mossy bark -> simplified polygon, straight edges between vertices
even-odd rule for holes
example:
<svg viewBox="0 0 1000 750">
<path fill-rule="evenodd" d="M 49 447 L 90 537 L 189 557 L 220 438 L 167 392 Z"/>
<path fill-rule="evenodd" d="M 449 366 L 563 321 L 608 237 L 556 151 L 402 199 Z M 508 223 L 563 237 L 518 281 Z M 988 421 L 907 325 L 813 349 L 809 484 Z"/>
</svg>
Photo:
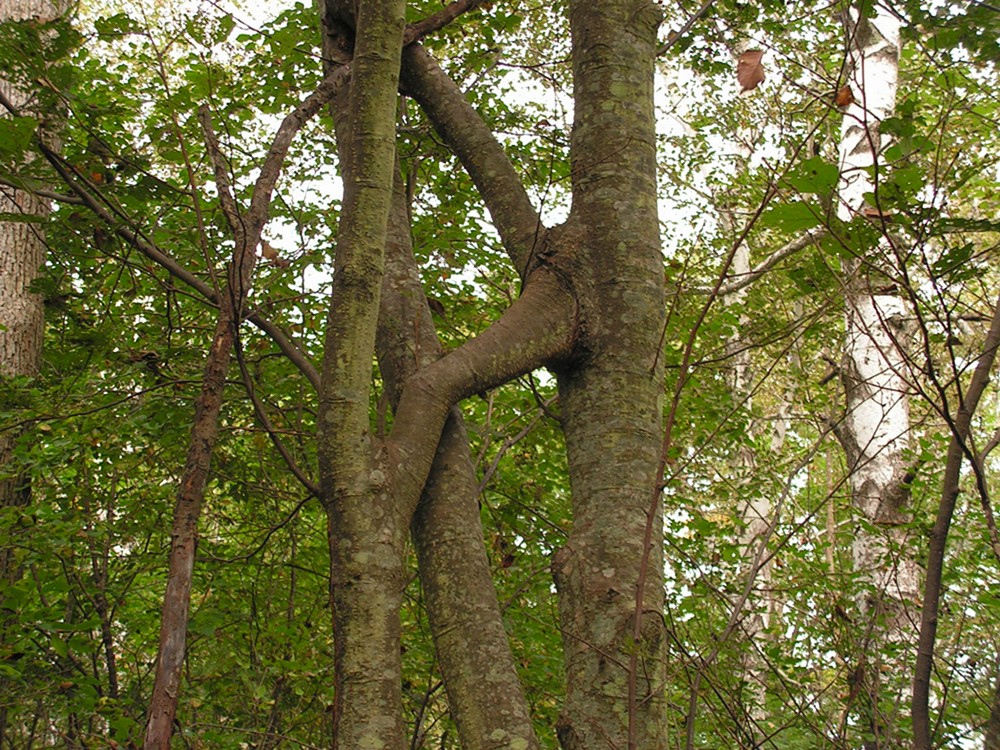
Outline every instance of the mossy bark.
<svg viewBox="0 0 1000 750">
<path fill-rule="evenodd" d="M 373 459 L 369 419 L 370 383 L 388 217 L 391 203 L 395 152 L 395 112 L 405 7 L 404 0 L 375 0 L 359 4 L 351 86 L 348 93 L 347 118 L 349 133 L 342 162 L 344 198 L 337 243 L 331 302 L 327 326 L 319 411 L 319 456 L 322 498 L 328 517 L 335 655 L 334 747 L 373 750 L 404 747 L 404 728 L 401 708 L 400 607 L 404 584 L 402 550 L 407 528 L 392 507 L 384 476 Z"/>
<path fill-rule="evenodd" d="M 571 221 L 579 226 L 581 241 L 577 285 L 583 332 L 576 364 L 559 371 L 559 388 L 573 500 L 573 532 L 554 562 L 565 653 L 567 693 L 558 736 L 564 748 L 665 747 L 665 713 L 661 691 L 664 673 L 662 525 L 659 493 L 655 487 L 661 424 L 662 362 L 659 352 L 664 323 L 663 270 L 657 217 L 653 77 L 658 9 L 647 0 L 617 0 L 599 3 L 571 2 L 575 109 L 572 144 L 573 202 Z M 643 544 L 650 512 L 653 531 L 649 550 Z M 640 642 L 634 642 L 635 616 L 642 617 Z M 638 669 L 631 669 L 633 651 L 638 651 Z M 647 557 L 644 579 L 639 573 Z"/>
</svg>

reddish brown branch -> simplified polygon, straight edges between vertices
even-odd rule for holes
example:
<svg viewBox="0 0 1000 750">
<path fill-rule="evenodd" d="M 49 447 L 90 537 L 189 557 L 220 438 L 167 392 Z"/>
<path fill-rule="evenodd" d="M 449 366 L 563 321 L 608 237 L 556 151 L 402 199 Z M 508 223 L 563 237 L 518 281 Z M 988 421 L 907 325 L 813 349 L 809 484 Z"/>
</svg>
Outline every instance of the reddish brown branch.
<svg viewBox="0 0 1000 750">
<path fill-rule="evenodd" d="M 947 456 L 940 503 L 936 521 L 931 531 L 917 655 L 914 671 L 914 681 L 911 711 L 914 735 L 914 750 L 932 750 L 931 727 L 929 709 L 930 685 L 941 596 L 944 559 L 948 535 L 960 488 L 960 473 L 963 457 L 975 460 L 968 444 L 972 417 L 985 390 L 1000 342 L 1000 298 L 998 298 L 983 349 L 957 414 L 953 420 L 946 414 L 952 434 Z"/>
</svg>

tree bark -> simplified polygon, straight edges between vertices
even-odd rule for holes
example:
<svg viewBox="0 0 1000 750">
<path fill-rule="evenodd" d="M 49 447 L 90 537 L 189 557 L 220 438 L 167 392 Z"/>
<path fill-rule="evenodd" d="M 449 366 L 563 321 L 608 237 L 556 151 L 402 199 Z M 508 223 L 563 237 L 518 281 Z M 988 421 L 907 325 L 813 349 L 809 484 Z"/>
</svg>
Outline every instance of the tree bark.
<svg viewBox="0 0 1000 750">
<path fill-rule="evenodd" d="M 846 397 L 846 414 L 836 433 L 846 454 L 852 503 L 860 517 L 853 546 L 854 568 L 863 588 L 858 604 L 864 622 L 857 646 L 858 668 L 854 671 L 863 701 L 864 722 L 876 747 L 893 747 L 898 741 L 895 717 L 883 716 L 883 705 L 897 705 L 894 695 L 882 702 L 881 674 L 906 674 L 905 664 L 880 665 L 869 658 L 882 652 L 877 644 L 913 642 L 912 606 L 918 597 L 918 568 L 903 526 L 909 497 L 906 456 L 909 445 L 909 402 L 905 360 L 909 325 L 905 302 L 897 295 L 874 291 L 884 283 L 880 275 L 896 266 L 888 241 L 878 247 L 859 249 L 858 258 L 845 263 L 846 332 L 842 371 Z M 879 132 L 880 123 L 894 112 L 900 44 L 898 17 L 879 7 L 871 19 L 853 12 L 847 24 L 851 59 L 848 81 L 855 101 L 844 111 L 840 147 L 841 180 L 837 216 L 847 223 L 861 216 L 880 216 L 878 185 L 885 177 L 881 154 L 886 137 Z M 866 204 L 865 193 L 875 194 L 875 206 Z"/>
<path fill-rule="evenodd" d="M 9 218 L 0 221 L 0 386 L 8 379 L 37 376 L 41 365 L 44 328 L 44 308 L 42 296 L 31 288 L 45 259 L 45 223 L 50 210 L 49 202 L 27 191 L 4 186 L 0 188 L 0 214 L 24 219 Z M 17 535 L 22 531 L 18 513 L 30 502 L 30 475 L 15 463 L 14 450 L 21 434 L 16 431 L 2 431 L 0 435 L 0 583 L 0 590 L 21 578 L 21 566 L 17 553 Z M 0 22 L 27 20 L 44 22 L 58 19 L 65 11 L 65 3 L 45 0 L 0 0 Z M 28 114 L 40 115 L 30 92 L 20 90 L 10 81 L 0 78 L 0 93 L 7 102 Z M 0 658 L 7 656 L 13 620 L 7 613 L 0 615 Z M 7 743 L 9 713 L 6 696 L 0 699 L 0 748 Z M 0 399 L 7 401 L 9 390 L 5 385 Z M 5 612 L 3 598 L 0 592 L 0 612 Z M 0 683 L 0 693 L 7 693 L 2 679 Z M 3 121 L 9 114 L 0 114 L 0 128 Z"/>
<path fill-rule="evenodd" d="M 579 273 L 575 277 L 583 338 L 577 348 L 579 363 L 560 369 L 558 380 L 572 494 L 573 528 L 567 543 L 552 560 L 562 624 L 567 693 L 557 732 L 563 749 L 665 747 L 666 710 L 662 696 L 666 655 L 663 619 L 662 511 L 659 488 L 655 488 L 662 415 L 662 361 L 659 348 L 664 324 L 663 269 L 657 216 L 653 76 L 659 10 L 648 0 L 614 0 L 596 3 L 579 0 L 570 3 L 575 109 L 572 143 L 573 205 L 570 223 L 579 230 Z M 650 548 L 644 548 L 647 522 L 651 523 Z M 638 669 L 629 669 L 633 654 L 637 654 Z M 644 578 L 639 574 L 645 557 L 648 561 Z"/>
<path fill-rule="evenodd" d="M 333 722 L 333 748 L 400 748 L 405 745 L 402 713 L 399 614 L 405 581 L 402 551 L 407 532 L 388 492 L 385 473 L 375 462 L 369 424 L 369 402 L 372 364 L 395 155 L 395 115 L 405 7 L 404 0 L 375 0 L 357 4 L 357 38 L 352 65 L 352 80 L 347 95 L 349 137 L 341 164 L 344 183 L 343 210 L 339 227 L 318 414 L 321 497 L 327 512 L 330 555 L 336 689 Z"/>
<path fill-rule="evenodd" d="M 485 548 L 478 501 L 478 482 L 471 458 L 464 423 L 456 407 L 446 423 L 431 472 L 410 527 L 418 561 L 418 568 L 437 658 L 462 747 L 471 750 L 531 750 L 538 746 L 525 696 L 516 671 L 496 595 Z M 412 253 L 405 199 L 401 182 L 397 179 L 387 250 L 377 345 L 380 369 L 395 407 L 404 383 L 420 366 L 430 364 L 442 355 Z"/>
</svg>

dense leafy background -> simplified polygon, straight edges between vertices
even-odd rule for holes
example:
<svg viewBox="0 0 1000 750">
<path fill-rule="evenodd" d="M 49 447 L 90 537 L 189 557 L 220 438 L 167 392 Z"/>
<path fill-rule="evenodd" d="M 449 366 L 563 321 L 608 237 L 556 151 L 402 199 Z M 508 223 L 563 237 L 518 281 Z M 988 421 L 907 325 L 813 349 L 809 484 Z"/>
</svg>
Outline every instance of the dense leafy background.
<svg viewBox="0 0 1000 750">
<path fill-rule="evenodd" d="M 736 747 L 754 689 L 744 666 L 762 662 L 770 742 L 781 748 L 857 747 L 864 739 L 863 707 L 852 699 L 851 669 L 871 646 L 851 604 L 858 594 L 849 545 L 860 523 L 846 497 L 843 456 L 828 427 L 844 410 L 841 388 L 827 370 L 838 361 L 842 325 L 841 261 L 887 234 L 895 284 L 914 310 L 913 533 L 918 557 L 935 512 L 947 432 L 942 421 L 977 355 L 996 292 L 998 224 L 996 12 L 976 2 L 965 11 L 898 4 L 906 28 L 898 116 L 884 126 L 897 142 L 884 156 L 880 205 L 893 213 L 892 225 L 838 223 L 831 209 L 841 114 L 831 99 L 844 77 L 845 49 L 838 5 L 720 2 L 677 35 L 696 7 L 668 6 L 658 93 L 665 267 L 672 290 L 664 352 L 668 407 L 693 333 L 689 375 L 680 394 L 666 496 L 670 699 L 676 747 Z M 48 308 L 44 372 L 36 379 L 5 383 L 0 429 L 26 426 L 15 458 L 34 478 L 31 506 L 2 511 L 0 534 L 18 550 L 24 576 L 2 592 L 6 633 L 0 654 L 0 699 L 7 706 L 11 747 L 94 747 L 137 742 L 151 685 L 173 498 L 214 316 L 211 307 L 136 251 L 82 205 L 57 201 L 48 231 L 49 256 L 38 285 Z M 317 18 L 300 2 L 270 19 L 210 4 L 89 8 L 62 22 L 0 26 L 2 68 L 38 95 L 37 110 L 58 113 L 62 154 L 122 225 L 148 238 L 210 284 L 232 252 L 195 113 L 207 102 L 243 201 L 278 120 L 320 80 Z M 179 716 L 183 747 L 325 746 L 330 724 L 332 665 L 325 518 L 273 450 L 234 367 L 199 547 L 190 642 Z M 486 544 L 514 650 L 543 741 L 552 747 L 561 689 L 560 637 L 548 566 L 571 521 L 553 377 L 538 373 L 464 404 L 479 474 Z M 565 4 L 522 1 L 488 5 L 426 41 L 499 135 L 545 215 L 557 221 L 567 210 L 571 108 Z M 443 344 L 451 348 L 482 329 L 520 293 L 470 181 L 411 101 L 399 116 L 399 155 L 410 193 L 414 246 Z M 324 115 L 299 135 L 265 233 L 278 254 L 259 267 L 252 302 L 318 360 L 339 199 L 331 121 Z M 935 684 L 941 746 L 977 741 L 997 682 L 997 565 L 979 496 L 964 492 L 951 542 Z M 250 382 L 301 467 L 312 470 L 315 396 L 307 382 L 258 330 L 244 326 L 240 348 Z M 405 700 L 415 748 L 455 745 L 415 575 L 405 609 Z M 745 235 L 754 263 L 807 230 L 827 226 L 835 235 L 785 259 L 742 295 L 707 303 L 730 247 Z M 60 187 L 60 179 L 32 151 L 36 116 L 5 124 L 0 141 L 4 180 Z M 771 569 L 766 589 L 744 600 L 757 549 L 745 545 L 740 507 L 754 497 L 771 499 L 773 529 L 758 559 Z M 764 49 L 767 79 L 758 90 L 739 96 L 732 56 L 747 45 Z M 908 690 L 908 673 L 884 674 L 886 713 L 905 730 L 906 713 L 893 703 Z M 741 626 L 753 607 L 772 609 L 768 629 L 751 644 Z M 994 392 L 976 422 L 981 444 L 998 425 Z M 734 347 L 748 351 L 749 381 L 733 389 Z M 412 20 L 437 9 L 436 2 L 414 2 Z M 379 400 L 371 405 L 374 429 L 388 419 Z"/>
</svg>

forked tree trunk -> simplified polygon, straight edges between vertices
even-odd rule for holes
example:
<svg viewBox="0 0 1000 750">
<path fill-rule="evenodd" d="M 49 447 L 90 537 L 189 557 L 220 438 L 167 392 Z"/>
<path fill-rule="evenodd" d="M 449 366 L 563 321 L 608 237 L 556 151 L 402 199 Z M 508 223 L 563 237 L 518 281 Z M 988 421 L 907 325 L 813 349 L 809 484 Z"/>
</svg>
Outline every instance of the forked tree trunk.
<svg viewBox="0 0 1000 750">
<path fill-rule="evenodd" d="M 846 336 L 842 372 L 846 395 L 846 415 L 837 433 L 846 453 L 852 502 L 859 516 L 853 550 L 855 570 L 864 589 L 859 601 L 863 622 L 857 647 L 856 693 L 864 699 L 862 709 L 876 747 L 891 747 L 897 742 L 896 717 L 884 716 L 881 706 L 895 704 L 899 693 L 882 696 L 881 674 L 909 674 L 902 663 L 876 664 L 868 657 L 881 653 L 885 642 L 912 642 L 914 635 L 912 606 L 918 596 L 918 573 L 912 540 L 908 541 L 904 528 L 908 498 L 906 453 L 909 446 L 909 409 L 905 359 L 908 311 L 901 297 L 885 290 L 885 275 L 895 264 L 888 241 L 876 247 L 862 248 L 857 259 L 845 263 Z M 848 23 L 850 70 L 848 82 L 855 100 L 844 113 L 840 147 L 841 179 L 837 217 L 847 222 L 864 216 L 884 230 L 876 185 L 887 177 L 882 152 L 888 141 L 878 128 L 894 112 L 900 43 L 898 17 L 879 6 L 872 18 L 854 16 Z M 866 202 L 865 193 L 875 193 L 875 203 Z"/>
</svg>

